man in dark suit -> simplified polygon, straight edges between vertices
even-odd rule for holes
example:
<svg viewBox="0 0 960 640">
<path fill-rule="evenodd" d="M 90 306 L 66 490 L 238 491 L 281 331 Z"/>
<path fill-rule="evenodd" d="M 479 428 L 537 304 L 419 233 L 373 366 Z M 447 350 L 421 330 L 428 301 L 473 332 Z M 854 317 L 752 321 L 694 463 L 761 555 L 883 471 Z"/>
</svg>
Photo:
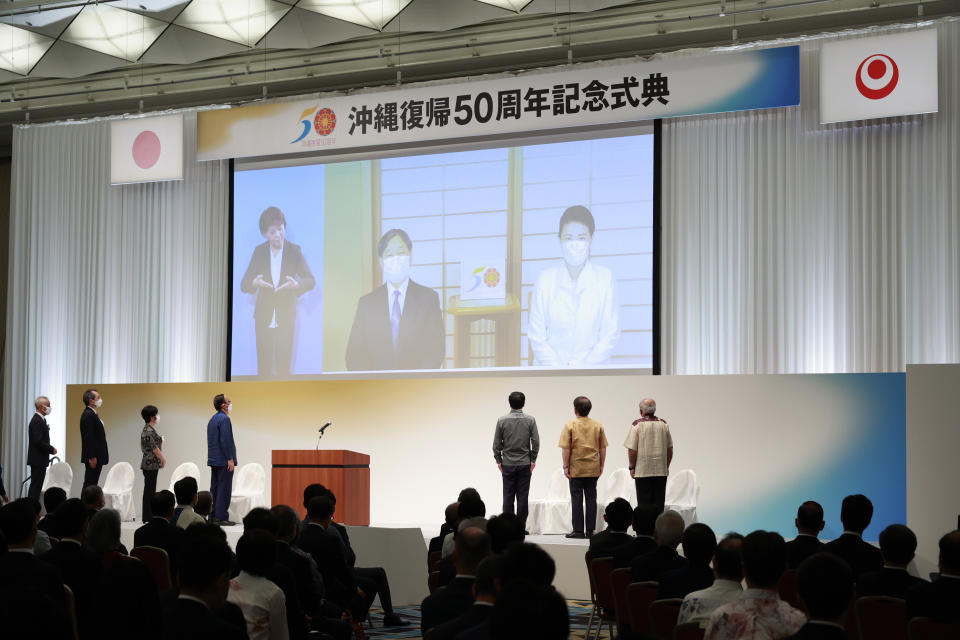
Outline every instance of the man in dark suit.
<svg viewBox="0 0 960 640">
<path fill-rule="evenodd" d="M 359 300 L 346 351 L 346 365 L 348 370 L 399 370 L 439 368 L 443 366 L 445 335 L 439 297 L 436 291 L 412 281 L 409 276 L 412 242 L 404 230 L 392 229 L 384 234 L 377 245 L 382 273 L 387 282 Z"/>
<path fill-rule="evenodd" d="M 839 556 L 845 560 L 853 570 L 855 579 L 863 573 L 881 569 L 883 565 L 883 556 L 878 548 L 866 542 L 862 538 L 863 531 L 869 526 L 873 513 L 873 506 L 871 501 L 861 493 L 844 497 L 841 509 L 841 521 L 844 527 L 844 532 L 840 537 L 826 544 L 823 550 Z"/>
<path fill-rule="evenodd" d="M 642 504 L 633 509 L 632 526 L 635 536 L 625 543 L 613 550 L 614 568 L 625 568 L 630 566 L 633 559 L 655 550 L 657 546 L 654 536 L 656 521 L 661 512 L 657 505 Z"/>
<path fill-rule="evenodd" d="M 633 511 L 628 501 L 623 498 L 616 498 L 615 500 L 607 504 L 604 510 L 603 518 L 607 525 L 606 529 L 596 534 L 590 539 L 589 548 L 591 558 L 612 557 L 616 549 L 630 542 L 632 537 L 626 531 L 630 525 Z"/>
<path fill-rule="evenodd" d="M 787 548 L 788 568 L 795 571 L 800 563 L 812 554 L 822 550 L 824 544 L 817 538 L 825 525 L 823 508 L 819 503 L 812 501 L 806 501 L 799 507 L 795 521 L 798 534 L 794 539 L 786 543 Z"/>
<path fill-rule="evenodd" d="M 682 539 L 684 528 L 684 521 L 676 511 L 668 510 L 658 516 L 655 526 L 654 537 L 658 546 L 655 550 L 646 554 L 633 559 L 630 566 L 632 570 L 632 577 L 634 582 L 650 581 L 660 581 L 663 575 L 669 571 L 680 569 L 686 566 L 687 562 L 684 558 L 680 557 L 676 550 Z"/>
<path fill-rule="evenodd" d="M 83 397 L 85 408 L 81 416 L 80 423 L 82 457 L 81 461 L 85 469 L 83 487 L 99 483 L 99 478 L 104 466 L 109 463 L 109 455 L 103 422 L 97 413 L 102 404 L 102 398 L 95 388 L 84 390 Z"/>
<path fill-rule="evenodd" d="M 684 530 L 682 540 L 684 554 L 688 566 L 663 573 L 659 583 L 657 599 L 682 598 L 692 592 L 710 587 L 714 581 L 714 573 L 710 563 L 716 550 L 717 544 L 716 536 L 710 527 L 702 523 L 693 523 Z"/>
<path fill-rule="evenodd" d="M 454 532 L 459 518 L 458 514 L 460 502 L 449 503 L 445 510 L 445 520 L 440 529 L 439 535 L 430 540 L 428 546 L 428 564 L 429 562 L 429 555 L 433 553 L 442 551 L 443 542 L 447 535 Z M 428 570 L 433 568 L 428 566 Z"/>
<path fill-rule="evenodd" d="M 300 246 L 285 240 L 286 222 L 283 212 L 276 207 L 270 207 L 262 212 L 259 223 L 260 231 L 266 241 L 256 247 L 240 285 L 242 292 L 256 295 L 254 313 L 256 333 L 258 375 L 262 377 L 289 377 L 292 355 L 297 298 L 315 287 L 315 279 L 304 257 Z"/>
<path fill-rule="evenodd" d="M 484 531 L 476 527 L 469 527 L 458 533 L 453 554 L 453 559 L 456 566 L 456 577 L 446 586 L 439 589 L 425 598 L 421 604 L 421 633 L 426 636 L 427 631 L 439 625 L 457 618 L 466 613 L 474 603 L 473 588 L 479 563 L 490 555 L 490 538 Z"/>
<path fill-rule="evenodd" d="M 797 588 L 799 597 L 808 616 L 808 621 L 793 635 L 788 636 L 785 640 L 846 640 L 847 636 L 844 627 L 845 618 L 853 598 L 853 575 L 848 565 L 836 556 L 828 553 L 818 552 L 803 561 L 797 570 Z"/>
<path fill-rule="evenodd" d="M 52 486 L 43 493 L 43 503 L 47 513 L 38 523 L 38 530 L 44 531 L 48 536 L 58 538 L 63 537 L 57 525 L 55 513 L 58 509 L 67 499 L 67 495 L 63 488 Z"/>
<path fill-rule="evenodd" d="M 910 575 L 907 571 L 907 566 L 914 557 L 917 545 L 917 537 L 906 525 L 892 524 L 882 531 L 879 537 L 880 548 L 884 559 L 883 569 L 862 574 L 857 581 L 857 596 L 885 596 L 905 599 L 908 589 L 916 585 L 925 584 L 926 580 Z"/>
<path fill-rule="evenodd" d="M 153 516 L 150 521 L 138 528 L 134 535 L 134 547 L 151 546 L 160 548 L 167 552 L 169 558 L 171 577 L 175 576 L 179 568 L 179 555 L 184 531 L 171 523 L 175 506 L 175 496 L 167 490 L 162 490 L 154 494 L 151 499 L 151 509 Z"/>
<path fill-rule="evenodd" d="M 231 526 L 236 524 L 228 520 L 228 511 L 231 500 L 233 472 L 237 463 L 236 450 L 231 421 L 229 416 L 232 406 L 231 399 L 223 394 L 218 394 L 213 401 L 216 412 L 207 424 L 208 465 L 211 469 L 211 492 L 213 503 L 213 510 L 208 520 L 211 524 L 219 524 L 223 526 Z"/>
<path fill-rule="evenodd" d="M 908 618 L 919 617 L 929 617 L 942 622 L 953 622 L 960 621 L 960 530 L 955 530 L 944 535 L 939 542 L 939 565 L 940 575 L 938 579 L 930 583 L 921 584 L 910 588 L 907 593 Z"/>
<path fill-rule="evenodd" d="M 462 615 L 452 620 L 433 627 L 431 633 L 431 640 L 453 640 L 460 633 L 483 623 L 489 619 L 496 601 L 496 581 L 500 579 L 499 567 L 501 560 L 498 556 L 490 556 L 481 561 L 477 568 L 476 580 L 473 586 L 474 601 L 471 607 Z"/>
<path fill-rule="evenodd" d="M 44 480 L 50 456 L 57 453 L 57 449 L 50 444 L 49 427 L 46 421 L 46 416 L 50 414 L 50 400 L 45 396 L 39 396 L 35 401 L 35 413 L 31 419 L 28 429 L 28 444 L 27 463 L 30 468 L 31 480 L 28 497 L 39 501 Z"/>
</svg>

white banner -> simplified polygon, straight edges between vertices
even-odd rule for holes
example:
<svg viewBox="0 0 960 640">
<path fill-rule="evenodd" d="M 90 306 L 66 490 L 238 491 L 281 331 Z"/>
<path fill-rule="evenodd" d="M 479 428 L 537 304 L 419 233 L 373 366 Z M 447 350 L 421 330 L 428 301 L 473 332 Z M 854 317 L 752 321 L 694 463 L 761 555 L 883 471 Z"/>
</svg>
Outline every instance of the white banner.
<svg viewBox="0 0 960 640">
<path fill-rule="evenodd" d="M 183 179 L 183 117 L 181 113 L 167 116 L 122 119 L 111 122 L 111 184 Z"/>
</svg>

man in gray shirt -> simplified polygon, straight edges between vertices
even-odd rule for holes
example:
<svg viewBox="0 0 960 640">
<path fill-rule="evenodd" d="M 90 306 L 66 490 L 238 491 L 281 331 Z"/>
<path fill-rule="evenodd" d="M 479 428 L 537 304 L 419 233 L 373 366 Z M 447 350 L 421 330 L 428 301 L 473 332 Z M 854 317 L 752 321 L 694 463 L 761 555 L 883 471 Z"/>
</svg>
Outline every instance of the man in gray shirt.
<svg viewBox="0 0 960 640">
<path fill-rule="evenodd" d="M 498 419 L 493 445 L 494 457 L 502 474 L 503 482 L 503 513 L 514 513 L 514 500 L 516 499 L 516 512 L 525 529 L 528 515 L 528 497 L 531 475 L 534 468 L 539 449 L 539 437 L 535 418 L 522 412 L 526 399 L 522 392 L 515 391 L 510 394 L 508 399 L 511 409 L 510 413 Z"/>
</svg>

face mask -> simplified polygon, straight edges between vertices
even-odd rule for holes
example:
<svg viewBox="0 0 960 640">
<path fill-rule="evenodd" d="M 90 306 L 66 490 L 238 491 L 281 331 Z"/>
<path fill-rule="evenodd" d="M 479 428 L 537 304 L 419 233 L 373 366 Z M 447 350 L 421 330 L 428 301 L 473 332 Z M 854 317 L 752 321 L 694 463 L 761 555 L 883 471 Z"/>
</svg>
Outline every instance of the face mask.
<svg viewBox="0 0 960 640">
<path fill-rule="evenodd" d="M 570 266 L 574 267 L 578 267 L 584 264 L 589 254 L 589 242 L 580 240 L 570 240 L 562 243 L 562 251 L 565 262 Z"/>
<path fill-rule="evenodd" d="M 52 412 L 52 408 L 48 406 L 44 409 L 44 415 L 49 416 Z"/>
<path fill-rule="evenodd" d="M 386 280 L 392 284 L 396 285 L 402 283 L 408 276 L 411 259 L 409 255 L 398 255 L 383 259 L 383 270 Z"/>
<path fill-rule="evenodd" d="M 227 414 L 232 412 L 232 403 L 230 403 L 226 405 Z"/>
<path fill-rule="evenodd" d="M 100 408 L 101 407 L 103 402 L 102 398 L 98 398 L 95 402 L 95 406 L 98 408 Z"/>
<path fill-rule="evenodd" d="M 154 424 L 156 424 L 158 425 L 160 421 L 158 414 L 157 416 L 155 416 Z"/>
</svg>

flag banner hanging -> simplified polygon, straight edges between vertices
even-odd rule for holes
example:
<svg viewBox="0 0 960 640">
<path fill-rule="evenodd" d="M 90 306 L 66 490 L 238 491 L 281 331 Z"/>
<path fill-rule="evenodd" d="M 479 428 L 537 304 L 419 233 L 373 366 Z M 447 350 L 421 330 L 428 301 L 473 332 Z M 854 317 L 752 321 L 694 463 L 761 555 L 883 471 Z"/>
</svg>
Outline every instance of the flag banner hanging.
<svg viewBox="0 0 960 640">
<path fill-rule="evenodd" d="M 167 116 L 129 118 L 111 122 L 111 184 L 118 184 L 183 179 L 183 117 L 181 113 Z"/>
</svg>

